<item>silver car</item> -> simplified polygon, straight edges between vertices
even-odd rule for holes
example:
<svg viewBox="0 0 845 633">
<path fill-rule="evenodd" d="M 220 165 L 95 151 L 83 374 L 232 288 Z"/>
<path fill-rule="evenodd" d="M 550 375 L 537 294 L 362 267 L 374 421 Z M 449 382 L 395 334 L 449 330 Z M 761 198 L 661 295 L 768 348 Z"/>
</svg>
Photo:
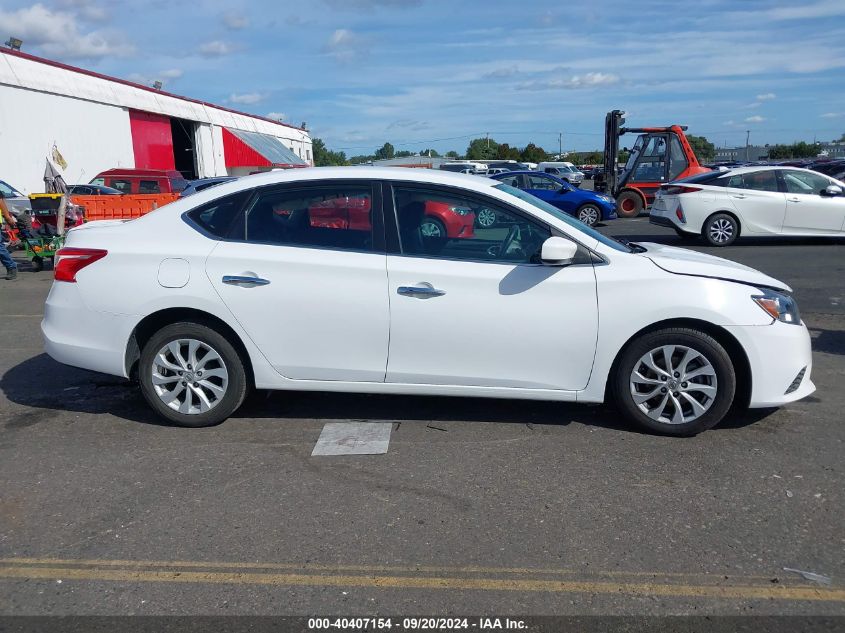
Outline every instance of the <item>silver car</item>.
<svg viewBox="0 0 845 633">
<path fill-rule="evenodd" d="M 30 209 L 30 201 L 28 197 L 5 182 L 0 179 L 0 195 L 5 201 L 10 211 L 16 218 L 26 214 Z"/>
</svg>

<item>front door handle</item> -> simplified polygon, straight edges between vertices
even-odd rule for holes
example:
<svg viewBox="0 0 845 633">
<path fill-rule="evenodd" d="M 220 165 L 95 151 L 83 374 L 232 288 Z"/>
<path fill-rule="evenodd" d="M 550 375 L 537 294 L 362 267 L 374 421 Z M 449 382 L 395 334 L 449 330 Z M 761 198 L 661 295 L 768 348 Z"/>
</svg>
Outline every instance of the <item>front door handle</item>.
<svg viewBox="0 0 845 633">
<path fill-rule="evenodd" d="M 419 286 L 401 286 L 397 288 L 398 294 L 405 296 L 424 298 L 442 296 L 446 294 L 445 291 L 437 289 L 429 284 L 422 284 Z"/>
<path fill-rule="evenodd" d="M 262 278 L 251 276 L 247 276 L 227 275 L 222 277 L 222 282 L 225 284 L 251 287 L 268 285 L 270 281 Z"/>
<path fill-rule="evenodd" d="M 732 194 L 732 197 L 739 199 L 745 199 L 747 196 L 743 194 Z"/>
<path fill-rule="evenodd" d="M 787 200 L 790 202 L 797 203 L 801 201 L 799 198 L 788 198 Z"/>
</svg>

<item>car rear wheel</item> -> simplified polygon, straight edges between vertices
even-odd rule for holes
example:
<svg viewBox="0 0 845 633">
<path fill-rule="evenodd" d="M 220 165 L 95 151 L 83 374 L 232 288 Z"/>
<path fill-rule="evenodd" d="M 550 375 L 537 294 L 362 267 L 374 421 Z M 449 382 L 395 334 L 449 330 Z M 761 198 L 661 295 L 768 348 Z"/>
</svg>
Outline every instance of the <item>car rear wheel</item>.
<svg viewBox="0 0 845 633">
<path fill-rule="evenodd" d="M 242 359 L 230 342 L 218 332 L 202 324 L 190 322 L 181 322 L 166 326 L 151 337 L 142 350 L 139 367 L 140 386 L 145 399 L 160 416 L 178 425 L 188 427 L 203 427 L 217 424 L 228 418 L 243 402 L 247 390 L 246 375 Z"/>
<path fill-rule="evenodd" d="M 725 213 L 717 213 L 707 219 L 702 228 L 702 236 L 710 245 L 719 247 L 731 245 L 737 238 L 740 230 L 738 222 L 733 216 Z"/>
<path fill-rule="evenodd" d="M 644 210 L 644 205 L 642 197 L 636 192 L 628 190 L 621 192 L 617 198 L 617 214 L 622 217 L 629 218 L 636 217 Z"/>
<path fill-rule="evenodd" d="M 667 328 L 640 337 L 625 350 L 617 365 L 612 385 L 615 403 L 629 420 L 650 431 L 667 435 L 690 436 L 711 428 L 722 420 L 730 408 L 736 391 L 736 374 L 729 355 L 719 342 L 706 333 L 691 328 Z"/>
<path fill-rule="evenodd" d="M 577 216 L 579 220 L 588 226 L 593 226 L 602 219 L 601 210 L 596 205 L 590 204 L 585 204 L 578 209 Z"/>
<path fill-rule="evenodd" d="M 476 218 L 477 225 L 482 228 L 489 228 L 495 225 L 497 218 L 494 210 L 487 208 L 483 208 L 478 211 Z"/>
</svg>

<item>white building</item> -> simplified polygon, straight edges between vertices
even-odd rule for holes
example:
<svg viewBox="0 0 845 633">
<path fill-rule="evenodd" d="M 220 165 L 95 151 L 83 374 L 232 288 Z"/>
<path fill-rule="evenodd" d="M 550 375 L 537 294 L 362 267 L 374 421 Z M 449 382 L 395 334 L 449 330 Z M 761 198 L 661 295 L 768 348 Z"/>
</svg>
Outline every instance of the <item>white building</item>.
<svg viewBox="0 0 845 633">
<path fill-rule="evenodd" d="M 223 175 L 240 175 L 274 168 L 313 165 L 311 138 L 306 130 L 261 117 L 247 114 L 8 49 L 0 49 L 0 179 L 27 193 L 42 191 L 45 160 L 55 146 L 68 164 L 63 174 L 68 184 L 87 183 L 100 172 L 117 167 L 131 167 L 152 169 L 179 169 L 187 179 Z"/>
</svg>

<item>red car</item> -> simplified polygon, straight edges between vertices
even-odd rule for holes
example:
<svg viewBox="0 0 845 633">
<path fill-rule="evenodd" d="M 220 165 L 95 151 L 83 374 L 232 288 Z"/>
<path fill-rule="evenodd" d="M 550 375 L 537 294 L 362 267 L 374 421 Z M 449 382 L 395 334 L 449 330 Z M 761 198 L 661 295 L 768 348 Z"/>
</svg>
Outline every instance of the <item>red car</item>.
<svg viewBox="0 0 845 633">
<path fill-rule="evenodd" d="M 314 204 L 308 208 L 311 227 L 336 228 L 369 231 L 371 227 L 370 220 L 370 199 L 365 197 L 347 197 L 328 200 Z M 432 238 L 444 237 L 451 238 L 470 238 L 474 236 L 473 228 L 475 220 L 475 214 L 470 208 L 454 206 L 444 202 L 426 200 L 424 217 L 420 226 L 421 236 Z M 285 213 L 281 210 L 276 213 Z"/>
</svg>

